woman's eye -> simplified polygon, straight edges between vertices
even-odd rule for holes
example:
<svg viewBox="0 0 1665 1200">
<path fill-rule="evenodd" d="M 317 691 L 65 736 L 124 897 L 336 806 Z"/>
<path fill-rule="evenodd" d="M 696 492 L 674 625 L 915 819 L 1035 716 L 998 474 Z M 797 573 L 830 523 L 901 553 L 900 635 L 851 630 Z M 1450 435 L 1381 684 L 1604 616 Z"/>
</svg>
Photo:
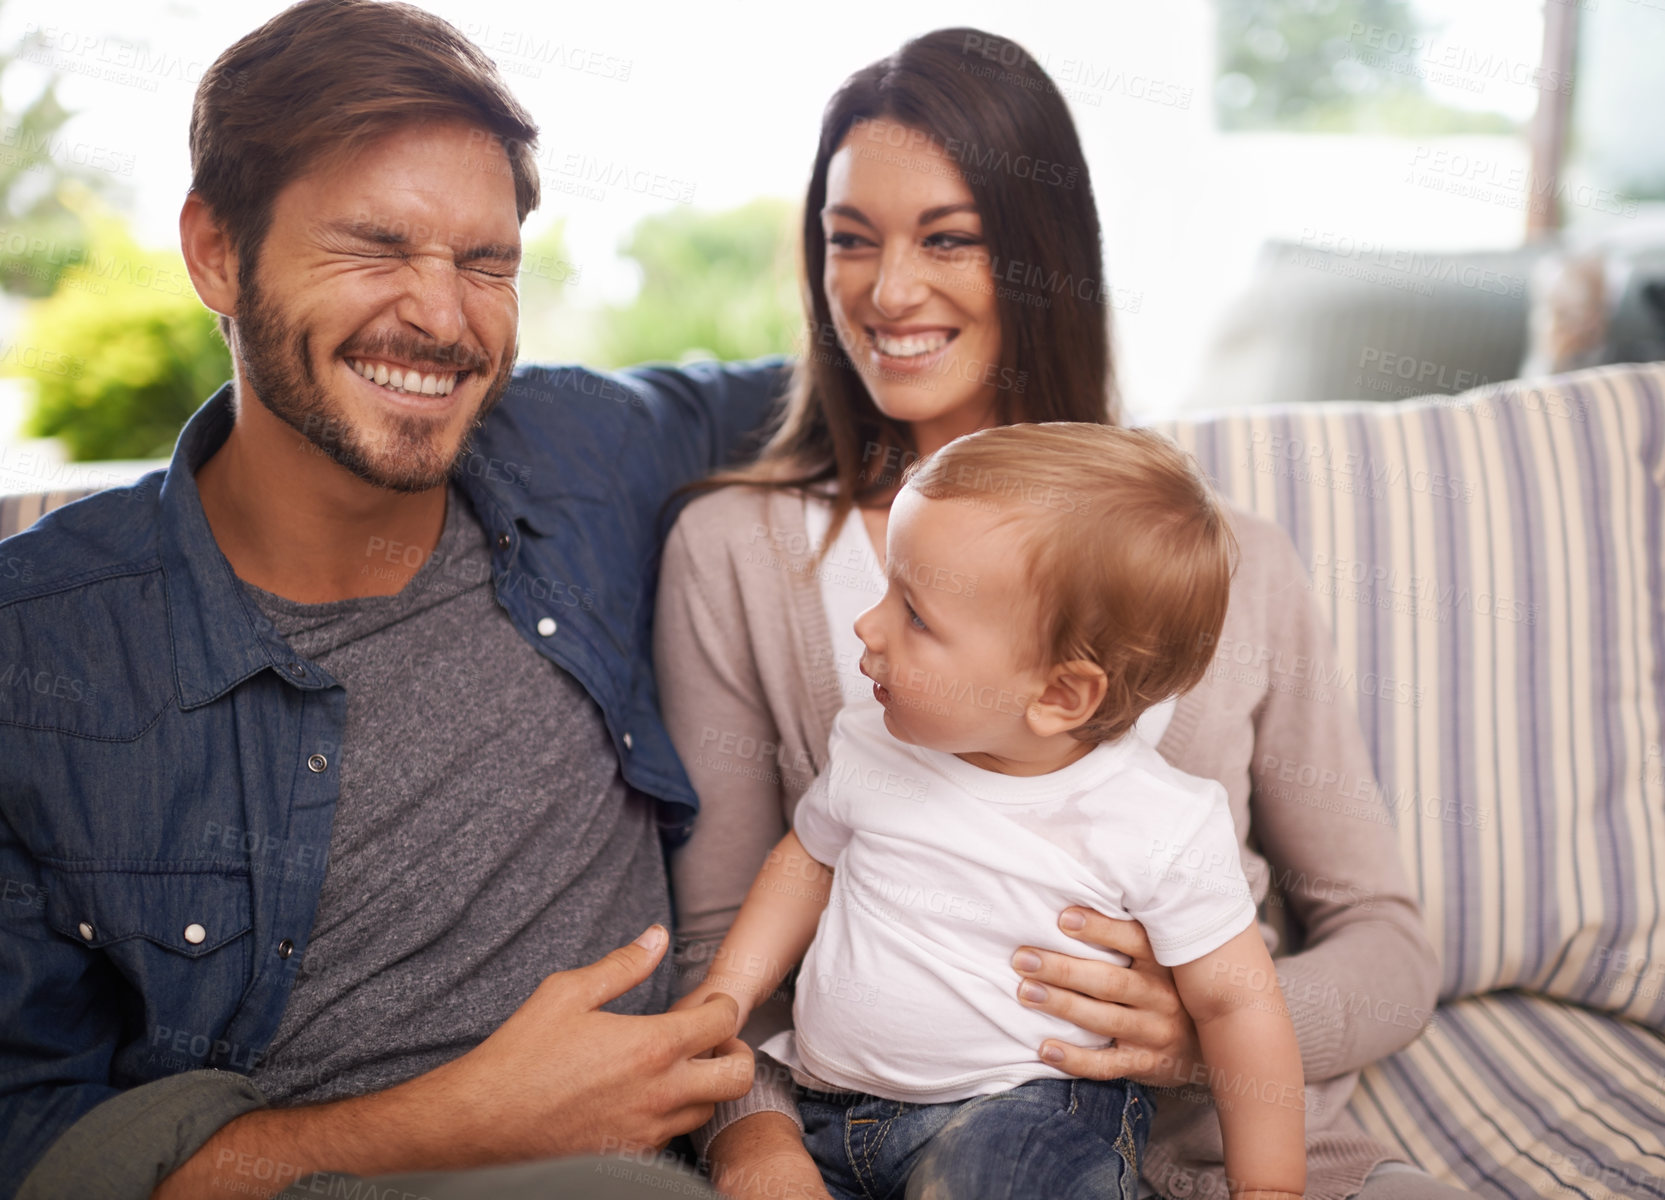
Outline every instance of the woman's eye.
<svg viewBox="0 0 1665 1200">
<path fill-rule="evenodd" d="M 827 235 L 828 244 L 837 248 L 846 250 L 855 248 L 863 240 L 857 235 L 845 232 L 834 232 Z"/>
<path fill-rule="evenodd" d="M 933 234 L 925 239 L 924 244 L 928 249 L 952 251 L 980 244 L 980 239 L 949 233 Z"/>
</svg>

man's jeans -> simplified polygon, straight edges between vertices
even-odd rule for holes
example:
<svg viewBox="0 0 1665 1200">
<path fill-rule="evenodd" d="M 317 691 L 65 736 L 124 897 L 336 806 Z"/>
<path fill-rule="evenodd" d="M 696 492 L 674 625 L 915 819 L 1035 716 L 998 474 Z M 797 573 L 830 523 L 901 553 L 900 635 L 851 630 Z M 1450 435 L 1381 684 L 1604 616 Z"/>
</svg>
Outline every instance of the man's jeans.
<svg viewBox="0 0 1665 1200">
<path fill-rule="evenodd" d="M 1139 1159 L 1147 1140 L 1152 1113 L 1151 1101 L 1138 1083 L 1042 1078 L 1005 1091 L 954 1102 L 922 1105 L 848 1092 L 820 1092 L 799 1087 L 797 1094 L 806 1143 L 834 1200 L 1026 1200 L 1040 1196 L 1053 1200 L 1137 1200 Z"/>
</svg>

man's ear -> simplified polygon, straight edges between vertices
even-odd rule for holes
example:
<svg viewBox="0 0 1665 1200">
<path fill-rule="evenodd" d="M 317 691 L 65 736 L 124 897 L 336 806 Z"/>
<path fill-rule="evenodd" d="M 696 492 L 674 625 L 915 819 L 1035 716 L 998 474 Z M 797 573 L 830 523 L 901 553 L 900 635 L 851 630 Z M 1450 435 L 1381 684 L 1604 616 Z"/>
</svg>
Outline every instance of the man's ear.
<svg viewBox="0 0 1665 1200">
<path fill-rule="evenodd" d="M 238 262 L 232 241 L 198 193 L 191 191 L 187 196 L 180 214 L 180 236 L 182 252 L 194 287 L 203 304 L 212 311 L 222 316 L 235 317 L 238 297 Z"/>
<path fill-rule="evenodd" d="M 1038 736 L 1050 736 L 1077 728 L 1091 718 L 1102 702 L 1108 688 L 1108 681 L 1104 671 L 1098 665 L 1086 660 L 1074 660 L 1051 667 L 1046 676 L 1041 692 L 1025 709 L 1025 719 L 1030 730 Z"/>
</svg>

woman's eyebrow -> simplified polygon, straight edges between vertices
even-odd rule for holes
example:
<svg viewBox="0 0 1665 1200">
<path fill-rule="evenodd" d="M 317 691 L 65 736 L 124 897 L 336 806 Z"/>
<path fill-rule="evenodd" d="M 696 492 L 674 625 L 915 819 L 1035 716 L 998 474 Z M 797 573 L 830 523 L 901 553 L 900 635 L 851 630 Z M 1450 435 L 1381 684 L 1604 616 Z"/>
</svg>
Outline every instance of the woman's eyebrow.
<svg viewBox="0 0 1665 1200">
<path fill-rule="evenodd" d="M 932 224 L 948 216 L 963 213 L 978 214 L 978 209 L 974 203 L 966 202 L 934 207 L 921 212 L 917 224 L 922 227 Z M 832 204 L 823 208 L 823 216 L 841 216 L 858 222 L 871 229 L 876 227 L 858 208 L 844 204 Z"/>
<path fill-rule="evenodd" d="M 858 209 L 853 206 L 842 204 L 833 204 L 825 207 L 822 211 L 822 216 L 841 216 L 853 220 L 870 228 L 875 228 L 870 220 Z"/>
<path fill-rule="evenodd" d="M 924 211 L 920 215 L 918 224 L 922 226 L 931 224 L 942 219 L 947 216 L 963 212 L 967 213 L 976 214 L 978 210 L 974 203 L 967 202 L 935 207 Z"/>
</svg>

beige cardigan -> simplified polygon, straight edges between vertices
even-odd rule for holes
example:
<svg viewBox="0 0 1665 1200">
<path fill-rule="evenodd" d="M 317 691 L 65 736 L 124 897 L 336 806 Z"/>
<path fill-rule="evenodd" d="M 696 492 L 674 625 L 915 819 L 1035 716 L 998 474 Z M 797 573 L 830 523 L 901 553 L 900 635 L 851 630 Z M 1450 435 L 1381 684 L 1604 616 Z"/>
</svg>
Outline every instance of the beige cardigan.
<svg viewBox="0 0 1665 1200">
<path fill-rule="evenodd" d="M 1242 843 L 1242 857 L 1297 1032 L 1307 1083 L 1308 1197 L 1337 1200 L 1353 1194 L 1376 1162 L 1399 1157 L 1366 1136 L 1345 1109 L 1360 1068 L 1409 1044 L 1434 1008 L 1438 961 L 1405 878 L 1386 805 L 1373 800 L 1373 769 L 1350 702 L 1315 699 L 1334 659 L 1333 641 L 1292 543 L 1279 526 L 1235 509 L 1230 515 L 1242 552 L 1219 649 L 1208 679 L 1180 699 L 1158 749 L 1172 765 L 1225 785 Z M 654 629 L 655 666 L 665 721 L 702 804 L 691 839 L 673 858 L 678 995 L 698 983 L 771 847 L 787 832 L 797 800 L 826 761 L 827 739 L 842 694 L 799 494 L 730 486 L 694 500 L 681 515 L 665 547 Z M 1218 1119 L 1205 1089 L 1157 1090 L 1157 1113 L 1142 1173 L 1163 1196 L 1193 1199 L 1226 1196 Z M 797 1118 L 788 1076 L 761 1054 L 756 1086 L 744 1100 L 723 1106 L 697 1139 L 702 1149 L 722 1126 L 750 1112 L 773 1108 Z M 779 996 L 757 1008 L 744 1036 L 754 1046 L 791 1020 L 789 998 Z M 1304 948 L 1288 954 L 1288 927 L 1304 932 Z"/>
</svg>

